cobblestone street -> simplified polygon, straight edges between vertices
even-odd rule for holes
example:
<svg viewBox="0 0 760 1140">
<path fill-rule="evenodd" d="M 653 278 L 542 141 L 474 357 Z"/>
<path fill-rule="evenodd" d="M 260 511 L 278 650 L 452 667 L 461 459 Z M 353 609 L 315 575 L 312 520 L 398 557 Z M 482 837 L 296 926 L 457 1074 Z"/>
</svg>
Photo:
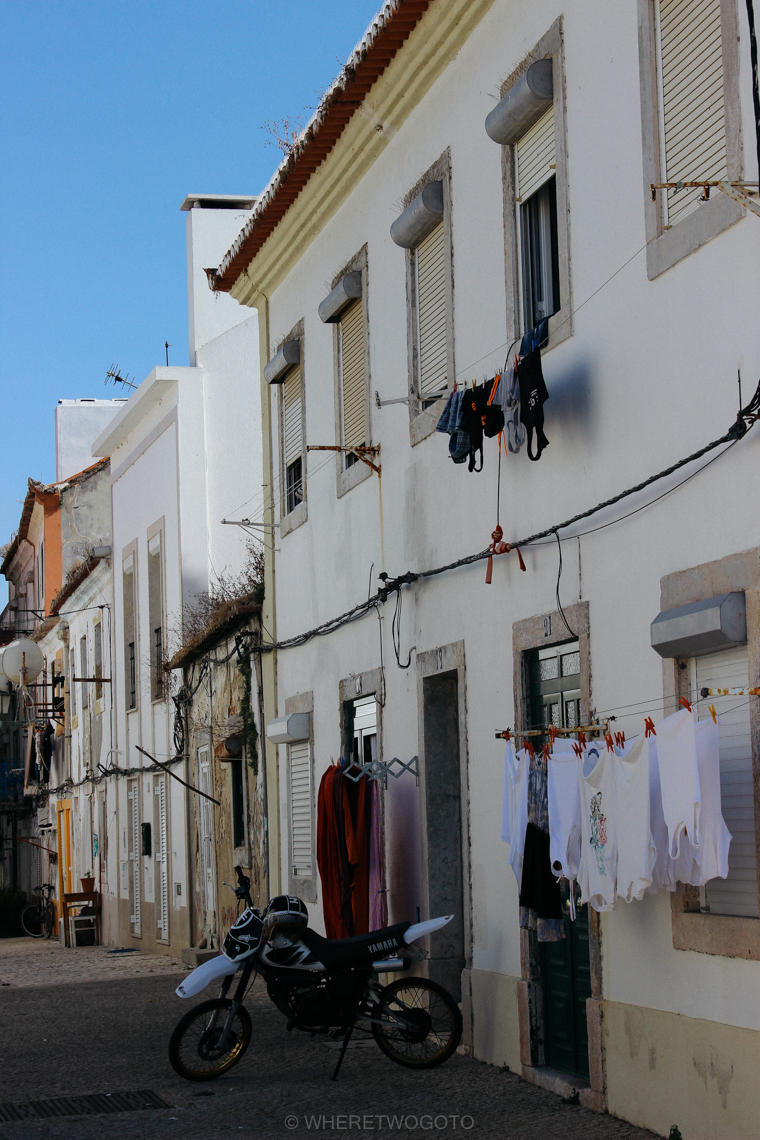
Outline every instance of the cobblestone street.
<svg viewBox="0 0 760 1140">
<path fill-rule="evenodd" d="M 73 1116 L 0 1123 L 0 1140 L 87 1140 L 100 1137 L 199 1140 L 233 1135 L 272 1138 L 307 1132 L 370 1131 L 381 1137 L 428 1130 L 465 1132 L 472 1136 L 519 1140 L 558 1135 L 564 1140 L 614 1140 L 652 1135 L 608 1116 L 599 1116 L 526 1083 L 514 1075 L 460 1056 L 427 1073 L 415 1073 L 394 1065 L 373 1046 L 350 1050 L 337 1085 L 329 1080 L 337 1053 L 299 1033 L 287 1034 L 282 1016 L 270 1003 L 262 987 L 248 1001 L 255 1034 L 247 1054 L 227 1078 L 204 1084 L 185 1083 L 172 1072 L 166 1046 L 173 1026 L 192 1003 L 179 1000 L 173 992 L 184 970 L 176 961 L 139 954 L 109 955 L 103 947 L 64 951 L 55 944 L 18 939 L 0 942 L 0 975 L 3 1031 L 0 1046 L 0 1104 L 15 1104 L 58 1097 L 151 1090 L 171 1107 L 93 1116 Z M 216 995 L 209 989 L 197 1001 Z"/>
</svg>

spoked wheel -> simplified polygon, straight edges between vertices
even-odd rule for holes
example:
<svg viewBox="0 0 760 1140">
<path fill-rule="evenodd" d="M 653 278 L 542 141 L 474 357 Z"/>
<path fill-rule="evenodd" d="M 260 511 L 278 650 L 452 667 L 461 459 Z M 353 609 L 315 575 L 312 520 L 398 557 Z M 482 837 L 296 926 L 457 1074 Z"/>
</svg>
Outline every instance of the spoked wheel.
<svg viewBox="0 0 760 1140">
<path fill-rule="evenodd" d="M 21 911 L 20 920 L 22 928 L 27 935 L 34 938 L 41 938 L 50 933 L 48 928 L 52 928 L 52 918 L 40 906 L 37 902 L 31 902 Z"/>
<path fill-rule="evenodd" d="M 217 998 L 203 1003 L 193 1008 L 179 1021 L 172 1034 L 169 1045 L 169 1056 L 172 1067 L 182 1078 L 198 1081 L 214 1079 L 225 1073 L 241 1059 L 250 1042 L 252 1031 L 250 1016 L 244 1007 L 239 1007 L 235 1013 L 224 1047 L 219 1047 L 232 1003 L 230 999 Z"/>
<path fill-rule="evenodd" d="M 420 978 L 395 980 L 381 991 L 382 1013 L 374 1015 L 372 1029 L 375 1040 L 382 1051 L 395 1062 L 410 1068 L 431 1068 L 447 1060 L 456 1050 L 462 1035 L 462 1016 L 454 999 L 443 987 L 432 981 Z"/>
</svg>

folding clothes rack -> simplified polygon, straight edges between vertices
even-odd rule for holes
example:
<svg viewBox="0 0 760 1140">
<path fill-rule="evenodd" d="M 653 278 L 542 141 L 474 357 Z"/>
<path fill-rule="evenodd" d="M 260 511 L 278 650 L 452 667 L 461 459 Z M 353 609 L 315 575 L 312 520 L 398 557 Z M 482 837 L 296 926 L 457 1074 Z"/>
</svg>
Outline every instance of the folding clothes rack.
<svg viewBox="0 0 760 1140">
<path fill-rule="evenodd" d="M 610 718 L 594 724 L 563 728 L 553 727 L 552 732 L 557 736 L 572 736 L 580 733 L 605 735 L 609 734 Z M 510 729 L 495 731 L 495 738 L 508 740 L 513 737 L 522 739 L 534 736 L 545 736 L 550 734 L 550 727 L 518 731 Z"/>
</svg>

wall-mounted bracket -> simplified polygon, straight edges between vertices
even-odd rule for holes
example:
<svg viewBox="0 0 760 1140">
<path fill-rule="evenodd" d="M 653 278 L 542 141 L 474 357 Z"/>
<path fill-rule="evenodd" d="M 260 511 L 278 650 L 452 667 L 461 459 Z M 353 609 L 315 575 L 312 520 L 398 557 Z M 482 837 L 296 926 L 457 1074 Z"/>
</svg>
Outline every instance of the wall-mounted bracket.
<svg viewBox="0 0 760 1140">
<path fill-rule="evenodd" d="M 307 452 L 314 451 L 331 451 L 348 453 L 356 455 L 358 459 L 365 463 L 379 476 L 381 475 L 381 466 L 373 463 L 366 457 L 370 455 L 374 457 L 379 456 L 380 450 L 380 444 L 371 446 L 361 446 L 351 447 L 339 445 L 310 445 L 306 447 Z"/>
</svg>

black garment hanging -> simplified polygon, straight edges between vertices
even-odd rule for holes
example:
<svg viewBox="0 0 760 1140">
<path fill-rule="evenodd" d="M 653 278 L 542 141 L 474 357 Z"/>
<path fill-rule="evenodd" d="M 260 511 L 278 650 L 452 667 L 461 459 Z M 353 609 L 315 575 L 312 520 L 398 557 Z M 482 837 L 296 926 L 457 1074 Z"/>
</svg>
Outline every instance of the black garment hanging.
<svg viewBox="0 0 760 1140">
<path fill-rule="evenodd" d="M 542 372 L 540 348 L 536 347 L 520 360 L 517 371 L 521 402 L 520 418 L 527 431 L 527 447 L 529 459 L 533 461 L 540 459 L 543 450 L 549 443 L 543 431 L 544 418 L 543 405 L 549 397 Z M 536 433 L 536 454 L 532 453 L 534 429 Z"/>
<path fill-rule="evenodd" d="M 535 911 L 538 918 L 545 919 L 562 919 L 562 904 L 559 883 L 552 870 L 550 858 L 550 835 L 529 822 L 526 829 L 523 870 L 519 900 L 521 906 Z"/>
<path fill-rule="evenodd" d="M 463 399 L 463 408 L 461 428 L 469 434 L 470 446 L 468 471 L 482 471 L 483 463 L 483 431 L 487 405 L 487 392 L 483 385 L 464 390 Z M 478 450 L 480 454 L 480 465 L 476 467 L 476 458 Z"/>
</svg>

